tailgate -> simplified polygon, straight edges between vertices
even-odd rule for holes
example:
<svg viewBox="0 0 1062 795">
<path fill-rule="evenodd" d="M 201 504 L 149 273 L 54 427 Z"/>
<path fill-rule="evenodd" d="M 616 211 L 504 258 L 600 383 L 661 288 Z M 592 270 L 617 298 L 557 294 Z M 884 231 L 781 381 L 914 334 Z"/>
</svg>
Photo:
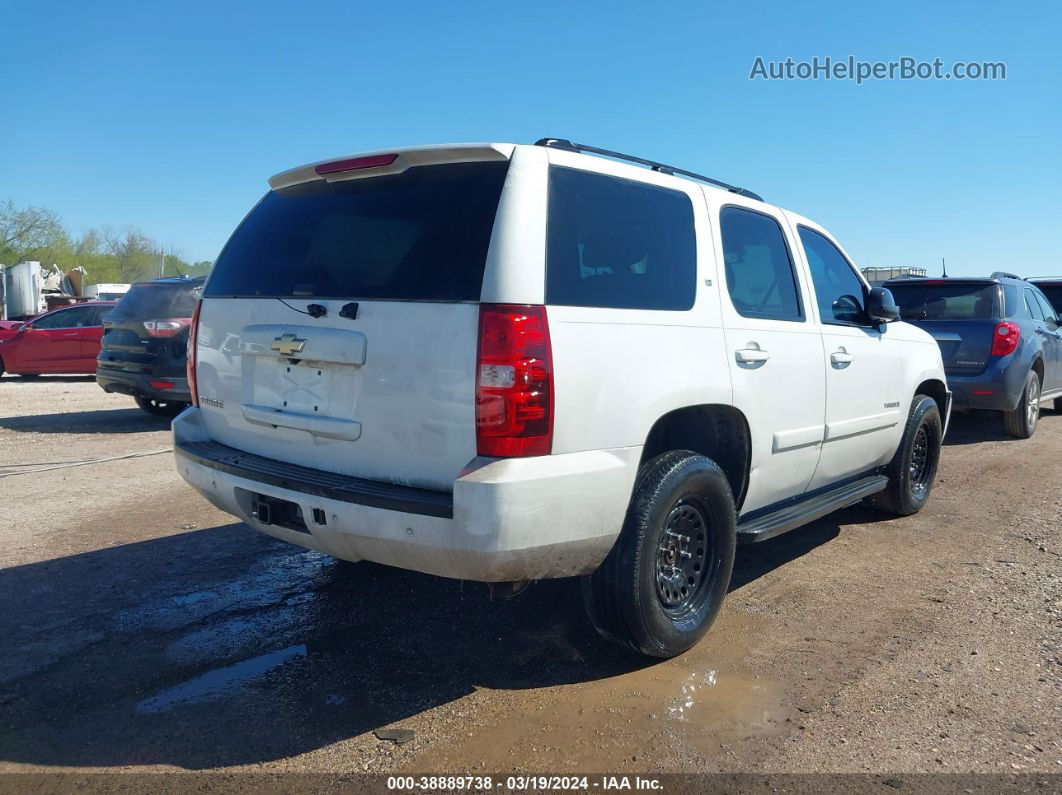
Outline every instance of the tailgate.
<svg viewBox="0 0 1062 795">
<path fill-rule="evenodd" d="M 973 320 L 965 321 L 921 321 L 916 324 L 932 335 L 940 348 L 946 373 L 958 375 L 976 375 L 984 370 L 991 354 L 992 336 L 996 325 L 995 321 Z"/>
<path fill-rule="evenodd" d="M 357 320 L 338 317 L 344 302 L 323 301 L 329 315 L 314 321 L 271 299 L 206 299 L 202 306 L 198 335 L 198 388 L 205 425 L 211 438 L 237 449 L 317 469 L 407 485 L 448 490 L 464 465 L 476 455 L 474 404 L 478 305 L 470 303 L 360 302 Z"/>
</svg>

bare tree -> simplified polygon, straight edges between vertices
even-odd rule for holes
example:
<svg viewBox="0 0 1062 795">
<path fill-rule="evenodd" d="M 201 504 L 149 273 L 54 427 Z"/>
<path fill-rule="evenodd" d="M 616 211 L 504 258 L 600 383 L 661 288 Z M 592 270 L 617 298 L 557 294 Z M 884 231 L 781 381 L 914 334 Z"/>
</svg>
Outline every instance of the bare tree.
<svg viewBox="0 0 1062 795">
<path fill-rule="evenodd" d="M 36 254 L 63 237 L 64 232 L 61 222 L 55 213 L 45 208 L 29 206 L 22 208 L 17 207 L 12 199 L 0 204 L 0 260 L 12 265 L 28 260 L 34 259 Z"/>
<path fill-rule="evenodd" d="M 91 228 L 82 232 L 80 236 L 72 244 L 72 249 L 74 256 L 76 265 L 84 267 L 87 263 L 88 258 L 97 255 L 100 251 L 102 245 L 100 235 L 97 230 Z"/>
<path fill-rule="evenodd" d="M 131 282 L 152 275 L 158 271 L 158 247 L 156 243 L 138 230 L 130 227 L 122 231 L 116 231 L 109 227 L 104 227 L 101 234 L 104 248 L 115 259 L 120 279 L 124 282 Z"/>
</svg>

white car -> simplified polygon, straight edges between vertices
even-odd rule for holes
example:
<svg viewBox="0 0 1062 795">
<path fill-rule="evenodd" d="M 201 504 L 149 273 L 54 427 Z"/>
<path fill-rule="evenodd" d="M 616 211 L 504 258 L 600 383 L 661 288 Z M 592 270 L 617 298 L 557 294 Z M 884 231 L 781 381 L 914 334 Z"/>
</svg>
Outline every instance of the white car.
<svg viewBox="0 0 1062 795">
<path fill-rule="evenodd" d="M 173 422 L 178 472 L 211 502 L 264 533 L 350 561 L 366 560 L 448 577 L 487 582 L 506 596 L 535 579 L 582 576 L 587 610 L 602 635 L 647 655 L 672 656 L 692 646 L 710 626 L 727 592 L 737 542 L 768 539 L 865 498 L 892 514 L 912 514 L 925 504 L 932 486 L 951 401 L 938 346 L 930 335 L 900 321 L 888 290 L 871 289 L 835 240 L 819 224 L 768 204 L 750 192 L 668 166 L 550 138 L 533 145 L 473 144 L 397 149 L 312 164 L 281 173 L 233 235 L 215 264 L 193 323 L 189 378 L 194 404 Z"/>
</svg>

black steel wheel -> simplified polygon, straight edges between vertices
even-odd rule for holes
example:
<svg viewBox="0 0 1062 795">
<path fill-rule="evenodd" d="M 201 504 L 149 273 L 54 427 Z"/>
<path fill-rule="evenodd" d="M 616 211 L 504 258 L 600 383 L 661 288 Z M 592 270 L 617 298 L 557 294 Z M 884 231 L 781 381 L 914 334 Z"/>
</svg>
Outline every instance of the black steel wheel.
<svg viewBox="0 0 1062 795">
<path fill-rule="evenodd" d="M 943 439 L 943 425 L 936 401 L 927 395 L 918 394 L 914 398 L 899 446 L 885 473 L 889 481 L 884 490 L 868 498 L 867 502 L 882 511 L 901 516 L 913 514 L 921 510 L 928 500 L 936 476 Z"/>
<path fill-rule="evenodd" d="M 666 521 L 663 536 L 657 552 L 657 595 L 666 612 L 677 617 L 696 610 L 707 593 L 706 561 L 711 559 L 710 541 L 707 534 L 708 526 L 705 509 L 699 497 L 692 496 L 679 501 L 671 511 Z"/>
<path fill-rule="evenodd" d="M 644 463 L 639 470 L 627 516 L 619 538 L 599 569 L 583 580 L 584 603 L 593 625 L 601 635 L 638 653 L 656 657 L 672 657 L 692 647 L 710 627 L 723 603 L 731 578 L 736 542 L 736 512 L 731 488 L 722 469 L 711 460 L 690 451 L 670 451 Z"/>
</svg>

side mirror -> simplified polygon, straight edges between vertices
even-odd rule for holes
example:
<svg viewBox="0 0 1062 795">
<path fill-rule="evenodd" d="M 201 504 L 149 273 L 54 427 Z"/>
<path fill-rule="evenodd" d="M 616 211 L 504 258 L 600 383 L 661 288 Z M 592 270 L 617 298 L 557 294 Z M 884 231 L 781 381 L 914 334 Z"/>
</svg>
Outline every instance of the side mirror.
<svg viewBox="0 0 1062 795">
<path fill-rule="evenodd" d="M 890 290 L 880 287 L 873 287 L 869 292 L 867 300 L 867 315 L 870 320 L 885 323 L 897 320 L 900 315 L 900 311 Z"/>
<path fill-rule="evenodd" d="M 834 319 L 846 322 L 856 324 L 860 323 L 863 319 L 863 308 L 858 298 L 851 295 L 842 295 L 832 302 L 832 309 Z"/>
</svg>

